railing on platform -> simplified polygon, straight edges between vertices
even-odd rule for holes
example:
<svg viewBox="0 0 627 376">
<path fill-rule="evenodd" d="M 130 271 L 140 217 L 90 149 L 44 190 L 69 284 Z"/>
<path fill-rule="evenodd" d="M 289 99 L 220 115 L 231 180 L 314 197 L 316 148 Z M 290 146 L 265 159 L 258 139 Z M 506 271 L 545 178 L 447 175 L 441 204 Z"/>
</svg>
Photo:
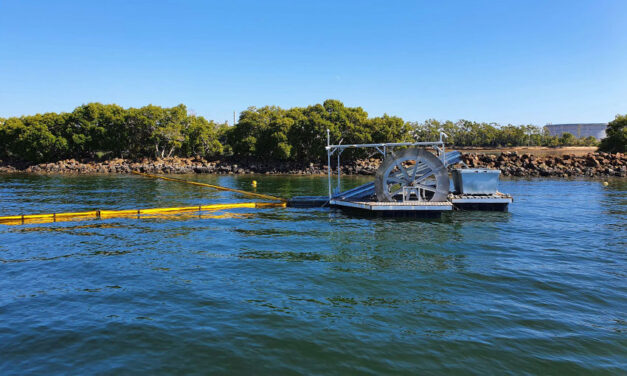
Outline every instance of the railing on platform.
<svg viewBox="0 0 627 376">
<path fill-rule="evenodd" d="M 344 150 L 351 148 L 374 148 L 385 158 L 390 150 L 391 151 L 397 147 L 412 147 L 420 146 L 425 147 L 429 146 L 435 149 L 438 157 L 446 165 L 445 156 L 446 156 L 444 138 L 449 137 L 443 132 L 439 132 L 439 141 L 429 142 L 415 142 L 393 143 L 350 144 L 343 144 L 331 145 L 330 134 L 330 130 L 327 128 L 327 144 L 326 149 L 328 158 L 327 162 L 328 184 L 328 192 L 329 200 L 341 192 L 341 155 Z M 335 192 L 332 187 L 332 179 L 331 156 L 337 152 L 337 183 Z"/>
</svg>

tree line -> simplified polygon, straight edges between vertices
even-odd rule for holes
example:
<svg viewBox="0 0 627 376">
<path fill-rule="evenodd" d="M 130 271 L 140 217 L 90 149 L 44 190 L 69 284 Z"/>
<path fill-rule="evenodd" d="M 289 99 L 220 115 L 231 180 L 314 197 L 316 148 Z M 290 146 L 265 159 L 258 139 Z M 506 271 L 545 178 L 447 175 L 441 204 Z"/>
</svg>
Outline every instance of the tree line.
<svg viewBox="0 0 627 376">
<path fill-rule="evenodd" d="M 447 143 L 457 146 L 490 147 L 537 146 L 557 147 L 562 146 L 598 146 L 598 140 L 592 136 L 579 139 L 570 133 L 565 133 L 560 136 L 553 136 L 546 128 L 533 125 L 508 125 L 502 126 L 495 123 L 479 123 L 466 120 L 440 122 L 436 120 L 431 119 L 421 123 L 411 123 L 414 137 L 421 140 L 436 140 L 441 130 L 448 136 Z"/>
<path fill-rule="evenodd" d="M 399 117 L 386 115 L 371 118 L 361 107 L 348 107 L 338 100 L 326 100 L 323 104 L 285 109 L 275 106 L 251 107 L 241 113 L 238 122 L 233 126 L 208 120 L 190 113 L 184 104 L 169 108 L 150 105 L 139 108 L 125 108 L 112 104 L 89 103 L 78 107 L 70 113 L 50 113 L 0 119 L 0 159 L 40 162 L 54 161 L 67 158 L 106 158 L 121 157 L 130 158 L 178 156 L 212 158 L 223 156 L 280 161 L 313 162 L 326 160 L 326 129 L 330 130 L 332 143 L 360 143 L 403 142 L 414 140 L 429 141 L 438 139 L 441 130 L 448 135 L 446 143 L 457 146 L 486 146 L 490 147 L 531 145 L 544 146 L 597 145 L 595 138 L 577 139 L 569 133 L 560 137 L 552 136 L 542 128 L 530 125 L 517 126 L 511 125 L 502 126 L 492 123 L 479 123 L 463 120 L 457 122 L 429 120 L 422 122 L 407 122 Z M 343 158 L 350 159 L 366 157 L 365 151 L 349 149 L 343 154 Z"/>
<path fill-rule="evenodd" d="M 136 158 L 141 157 L 192 156 L 196 155 L 207 156 L 220 155 L 223 151 L 223 144 L 219 139 L 226 129 L 226 124 L 217 124 L 202 117 L 189 114 L 186 107 L 182 104 L 171 108 L 165 108 L 150 105 L 139 108 L 125 109 L 117 105 L 108 105 L 97 103 L 90 103 L 78 107 L 71 113 L 50 113 L 4 119 L 0 119 L 0 157 L 34 162 L 53 161 L 65 158 L 102 157 L 125 157 Z"/>
</svg>

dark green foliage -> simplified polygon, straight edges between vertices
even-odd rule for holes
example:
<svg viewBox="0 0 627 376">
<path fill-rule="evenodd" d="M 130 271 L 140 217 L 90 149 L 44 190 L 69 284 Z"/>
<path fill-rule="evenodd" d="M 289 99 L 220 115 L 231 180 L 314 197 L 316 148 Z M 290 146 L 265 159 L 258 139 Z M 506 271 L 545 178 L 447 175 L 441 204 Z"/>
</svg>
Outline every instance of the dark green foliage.
<svg viewBox="0 0 627 376">
<path fill-rule="evenodd" d="M 289 158 L 291 154 L 291 145 L 288 143 L 287 134 L 294 121 L 286 115 L 287 111 L 274 106 L 267 106 L 259 109 L 251 107 L 241 113 L 237 125 L 228 131 L 227 139 L 235 155 L 245 157 L 258 157 L 271 160 L 284 160 Z"/>
<path fill-rule="evenodd" d="M 219 138 L 220 131 L 220 127 L 225 128 L 225 124 L 216 125 L 213 121 L 207 121 L 204 117 L 189 116 L 187 126 L 182 133 L 184 138 L 181 148 L 183 155 L 190 156 L 213 156 L 223 154 L 223 147 Z"/>
<path fill-rule="evenodd" d="M 571 145 L 576 142 L 576 138 L 573 134 L 566 132 L 567 133 L 563 133 L 559 138 L 559 141 L 560 145 L 564 146 Z"/>
<path fill-rule="evenodd" d="M 121 157 L 170 156 L 194 156 L 209 157 L 221 154 L 223 149 L 218 137 L 219 126 L 213 122 L 187 113 L 187 109 L 183 104 L 170 108 L 149 105 L 141 108 L 125 109 L 116 105 L 106 105 L 98 103 L 90 103 L 78 107 L 71 113 L 50 113 L 18 118 L 0 119 L 0 158 L 8 158 L 33 162 L 51 161 L 71 157 L 75 158 L 105 156 Z"/>
<path fill-rule="evenodd" d="M 339 100 L 327 100 L 322 104 L 284 109 L 272 105 L 260 108 L 251 107 L 241 113 L 238 123 L 230 127 L 188 113 L 187 109 L 183 104 L 170 108 L 149 105 L 139 108 L 123 108 L 119 106 L 91 103 L 80 106 L 70 113 L 49 113 L 17 118 L 0 119 L 0 159 L 4 158 L 34 162 L 55 161 L 63 158 L 126 157 L 136 158 L 143 157 L 193 156 L 208 157 L 223 155 L 271 161 L 294 161 L 303 163 L 321 161 L 326 161 L 326 130 L 329 129 L 332 143 L 349 144 L 438 140 L 440 131 L 448 135 L 447 144 L 458 146 L 502 147 L 527 145 L 534 146 L 560 146 L 581 145 L 592 146 L 598 143 L 593 137 L 578 140 L 572 134 L 565 134 L 560 137 L 552 136 L 543 128 L 530 125 L 519 126 L 472 122 L 467 120 L 441 122 L 431 119 L 421 123 L 409 123 L 398 117 L 386 115 L 372 118 L 360 107 L 347 107 Z M 610 151 L 625 151 L 627 116 L 617 116 L 608 129 L 608 138 L 602 141 L 602 149 Z M 367 151 L 362 149 L 348 149 L 341 155 L 344 161 L 368 157 Z"/>
<path fill-rule="evenodd" d="M 607 137 L 601 141 L 600 150 L 607 152 L 619 152 L 623 153 L 627 152 L 627 115 L 617 115 L 614 120 L 608 123 L 607 133 Z"/>
<path fill-rule="evenodd" d="M 303 108 L 292 108 L 287 110 L 276 107 L 250 108 L 242 112 L 238 122 L 228 133 L 227 140 L 236 156 L 253 157 L 268 160 L 290 160 L 302 162 L 319 161 L 326 158 L 326 130 L 329 129 L 333 141 L 346 144 L 380 142 L 398 142 L 410 139 L 410 128 L 401 118 L 386 116 L 368 119 L 368 115 L 361 107 L 351 108 L 336 100 L 328 100 L 323 103 Z M 343 153 L 343 158 L 352 159 L 365 156 L 361 150 L 350 150 Z"/>
<path fill-rule="evenodd" d="M 43 122 L 36 121 L 43 115 L 37 115 L 32 117 L 16 118 L 10 118 L 3 121 L 0 125 L 0 143 L 3 147 L 0 150 L 0 158 L 16 158 L 39 162 L 51 160 L 66 153 L 68 146 L 67 140 L 61 136 L 54 135 Z"/>
<path fill-rule="evenodd" d="M 588 137 L 581 139 L 578 140 L 578 143 L 583 146 L 599 146 L 600 144 L 600 142 L 593 136 L 588 136 Z"/>
</svg>

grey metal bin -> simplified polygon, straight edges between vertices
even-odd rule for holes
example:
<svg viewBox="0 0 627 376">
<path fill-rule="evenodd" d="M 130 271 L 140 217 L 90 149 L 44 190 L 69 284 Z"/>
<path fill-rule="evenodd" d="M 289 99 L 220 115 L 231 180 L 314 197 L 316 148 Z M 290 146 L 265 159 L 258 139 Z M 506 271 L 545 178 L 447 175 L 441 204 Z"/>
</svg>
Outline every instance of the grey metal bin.
<svg viewBox="0 0 627 376">
<path fill-rule="evenodd" d="M 452 173 L 455 191 L 459 194 L 465 194 L 488 195 L 496 193 L 497 191 L 500 170 L 481 168 L 473 168 L 471 169 L 455 169 Z"/>
</svg>

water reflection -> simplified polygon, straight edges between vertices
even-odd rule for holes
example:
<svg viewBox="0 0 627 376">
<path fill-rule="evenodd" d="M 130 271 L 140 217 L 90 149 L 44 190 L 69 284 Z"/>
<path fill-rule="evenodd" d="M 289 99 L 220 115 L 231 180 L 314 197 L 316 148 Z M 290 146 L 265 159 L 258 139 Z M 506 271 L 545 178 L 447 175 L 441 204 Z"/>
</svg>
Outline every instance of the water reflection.
<svg viewBox="0 0 627 376">
<path fill-rule="evenodd" d="M 217 365 L 248 364 L 233 373 L 248 373 L 260 364 L 280 364 L 275 373 L 304 373 L 329 362 L 368 373 L 414 373 L 417 366 L 446 364 L 452 370 L 492 370 L 484 354 L 498 354 L 501 368 L 534 374 L 538 369 L 522 369 L 540 358 L 556 373 L 620 372 L 623 359 L 625 269 L 625 190 L 621 182 L 604 187 L 596 181 L 533 180 L 503 180 L 501 189 L 516 196 L 510 213 L 458 212 L 445 214 L 440 220 L 362 218 L 324 209 L 253 209 L 210 213 L 111 219 L 0 227 L 0 312 L 0 354 L 8 373 L 21 373 L 27 357 L 30 364 L 81 364 L 73 370 L 98 369 L 101 360 L 115 358 L 121 369 L 152 362 L 147 353 L 183 361 L 191 373 L 223 372 Z M 154 207 L 207 202 L 209 196 L 227 202 L 240 200 L 233 194 L 134 177 L 0 177 L 0 213 L 82 210 L 88 201 L 101 207 Z M 258 192 L 276 195 L 326 193 L 326 178 L 291 178 L 258 176 Z M 245 189 L 252 177 L 193 176 L 199 180 Z"/>
</svg>

